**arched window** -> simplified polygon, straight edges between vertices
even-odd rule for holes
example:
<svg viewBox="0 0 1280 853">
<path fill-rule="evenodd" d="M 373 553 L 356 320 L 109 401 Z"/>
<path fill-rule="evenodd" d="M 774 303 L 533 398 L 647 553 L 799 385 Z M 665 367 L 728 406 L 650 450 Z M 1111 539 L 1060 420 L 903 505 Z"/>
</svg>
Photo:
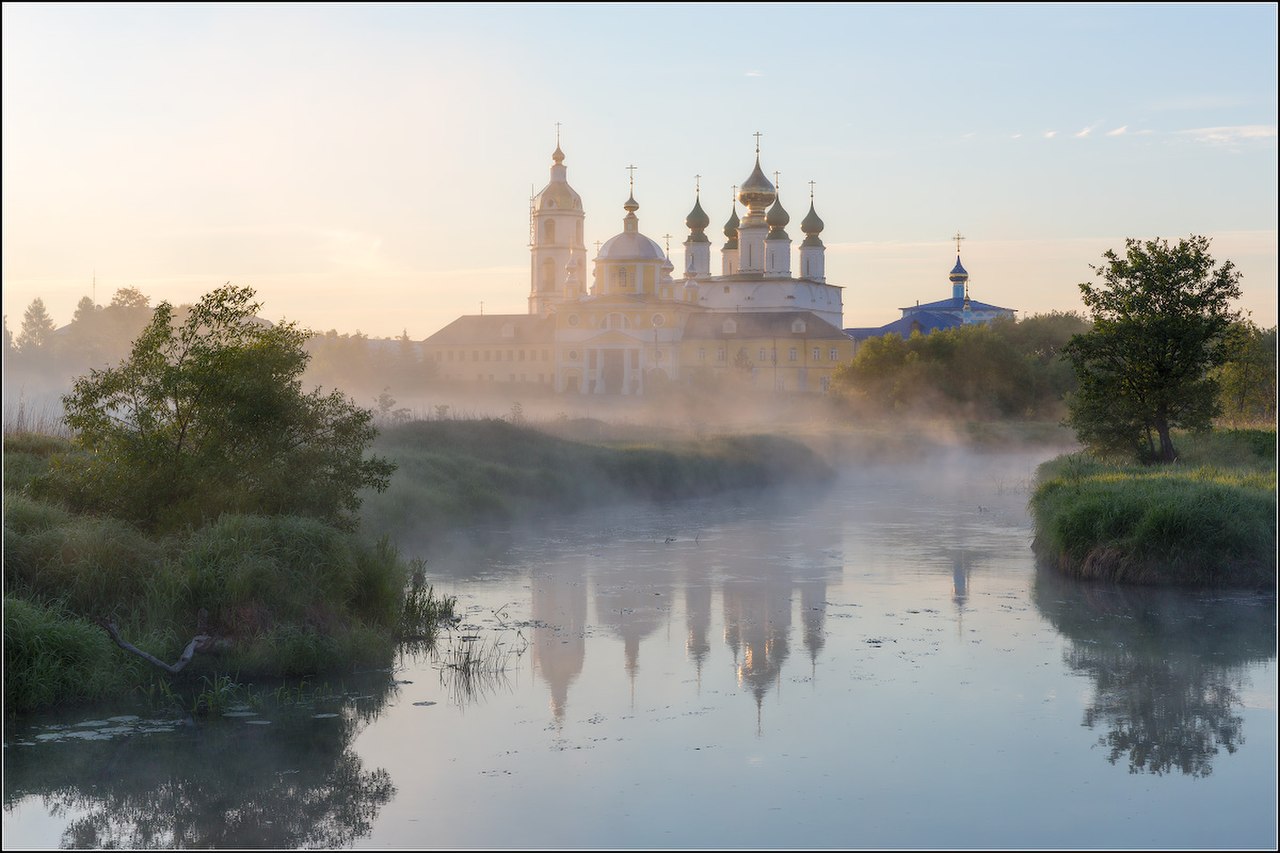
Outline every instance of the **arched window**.
<svg viewBox="0 0 1280 853">
<path fill-rule="evenodd" d="M 543 260 L 541 265 L 540 282 L 540 288 L 545 289 L 553 288 L 555 283 L 555 263 L 553 259 L 548 258 Z"/>
<path fill-rule="evenodd" d="M 544 242 L 549 243 L 555 243 L 555 220 L 549 218 L 544 221 L 543 230 L 543 234 Z"/>
</svg>

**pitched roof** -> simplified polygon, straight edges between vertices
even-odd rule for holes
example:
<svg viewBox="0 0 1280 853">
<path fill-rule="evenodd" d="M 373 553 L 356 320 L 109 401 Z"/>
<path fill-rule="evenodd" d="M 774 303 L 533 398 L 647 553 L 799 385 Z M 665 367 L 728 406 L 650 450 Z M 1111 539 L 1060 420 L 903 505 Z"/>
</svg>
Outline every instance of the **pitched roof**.
<svg viewBox="0 0 1280 853">
<path fill-rule="evenodd" d="M 963 325 L 963 320 L 954 314 L 925 311 L 921 310 L 880 327 L 868 328 L 851 328 L 843 331 L 856 341 L 861 341 L 874 337 L 880 337 L 894 332 L 905 339 L 918 329 L 924 335 L 936 330 L 952 328 Z"/>
<path fill-rule="evenodd" d="M 947 299 L 915 306 L 910 306 L 899 309 L 905 312 L 936 311 L 962 311 L 964 307 L 964 299 L 952 297 Z M 1014 309 L 1000 307 L 970 299 L 970 310 L 975 311 L 985 311 L 1012 312 Z"/>
<path fill-rule="evenodd" d="M 463 315 L 426 339 L 423 344 L 429 346 L 464 346 L 476 344 L 549 344 L 553 341 L 554 319 L 526 314 L 495 314 L 491 315 Z"/>
<path fill-rule="evenodd" d="M 684 329 L 683 339 L 735 339 L 767 337 L 821 339 L 846 337 L 842 330 L 808 311 L 783 311 L 779 312 L 702 312 L 691 316 Z M 804 332 L 793 331 L 793 323 L 800 319 L 804 324 Z M 726 321 L 733 321 L 734 332 L 725 332 Z"/>
</svg>

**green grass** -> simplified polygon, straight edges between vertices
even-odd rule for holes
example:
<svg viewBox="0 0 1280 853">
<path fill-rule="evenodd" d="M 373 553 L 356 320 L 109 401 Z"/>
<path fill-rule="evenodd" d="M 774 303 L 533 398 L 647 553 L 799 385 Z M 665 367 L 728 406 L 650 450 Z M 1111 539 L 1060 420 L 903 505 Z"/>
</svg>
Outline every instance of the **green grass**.
<svg viewBox="0 0 1280 853">
<path fill-rule="evenodd" d="M 1070 576 L 1139 584 L 1274 589 L 1276 585 L 1276 481 L 1275 432 L 1230 430 L 1206 435 L 1179 437 L 1182 457 L 1175 465 L 1146 467 L 1113 465 L 1079 454 L 1060 457 L 1041 466 L 1031 504 L 1036 526 L 1035 548 L 1042 557 Z"/>
<path fill-rule="evenodd" d="M 730 436 L 684 440 L 668 437 L 658 444 L 603 440 L 574 441 L 499 420 L 421 421 L 387 429 L 376 442 L 375 451 L 394 460 L 399 468 L 387 493 L 364 495 L 364 521 L 383 531 L 436 530 L 480 520 L 511 520 L 557 509 L 573 509 L 606 502 L 637 500 L 659 501 L 710 495 L 732 489 L 774 486 L 787 482 L 822 482 L 833 476 L 828 465 L 804 444 L 773 436 Z"/>
<path fill-rule="evenodd" d="M 116 648 L 101 628 L 58 607 L 6 595 L 4 599 L 4 701 L 7 714 L 21 713 L 57 705 L 98 700 L 127 691 L 139 668 L 132 665 L 122 666 L 116 657 Z"/>
</svg>

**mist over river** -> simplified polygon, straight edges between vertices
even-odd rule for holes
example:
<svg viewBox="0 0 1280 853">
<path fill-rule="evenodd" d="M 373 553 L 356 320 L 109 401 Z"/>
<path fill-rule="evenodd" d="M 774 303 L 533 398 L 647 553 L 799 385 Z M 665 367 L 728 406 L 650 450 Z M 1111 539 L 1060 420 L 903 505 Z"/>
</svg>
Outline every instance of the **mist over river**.
<svg viewBox="0 0 1280 853">
<path fill-rule="evenodd" d="M 932 452 L 908 463 L 849 466 L 831 486 L 811 492 L 736 493 L 702 501 L 603 508 L 518 529 L 471 529 L 444 538 L 400 537 L 403 552 L 423 556 L 436 591 L 457 596 L 462 621 L 443 637 L 435 655 L 404 653 L 394 671 L 317 680 L 307 701 L 238 707 L 211 721 L 125 708 L 29 719 L 4 731 L 5 846 L 473 848 L 1275 848 L 1277 840 L 1276 612 L 1274 595 L 1124 589 L 1070 582 L 1035 567 L 1026 503 L 1034 467 L 1053 452 L 998 453 Z"/>
</svg>

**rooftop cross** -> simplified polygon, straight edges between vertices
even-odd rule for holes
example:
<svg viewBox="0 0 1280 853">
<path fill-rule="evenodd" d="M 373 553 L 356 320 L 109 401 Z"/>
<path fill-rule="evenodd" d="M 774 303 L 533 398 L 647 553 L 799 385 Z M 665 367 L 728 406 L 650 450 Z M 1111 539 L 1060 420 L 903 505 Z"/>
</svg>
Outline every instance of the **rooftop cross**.
<svg viewBox="0 0 1280 853">
<path fill-rule="evenodd" d="M 695 193 L 700 195 L 700 182 L 701 174 L 695 176 Z"/>
<path fill-rule="evenodd" d="M 963 240 L 968 239 L 962 236 L 958 230 L 953 238 L 956 242 L 957 248 L 957 253 L 959 256 L 960 250 L 960 245 Z"/>
<path fill-rule="evenodd" d="M 665 249 L 668 256 L 670 253 L 670 240 L 672 235 L 668 234 L 663 235 L 665 243 Z"/>
<path fill-rule="evenodd" d="M 774 183 L 775 185 L 775 189 L 780 189 L 780 172 L 775 170 L 773 174 L 775 179 Z"/>
<path fill-rule="evenodd" d="M 556 129 L 556 142 L 558 148 L 560 144 L 560 132 L 561 122 L 556 121 L 555 125 Z"/>
<path fill-rule="evenodd" d="M 632 195 L 634 194 L 634 171 L 638 168 L 633 165 L 629 165 L 626 169 L 628 170 L 630 174 L 629 178 Z"/>
<path fill-rule="evenodd" d="M 760 140 L 762 133 L 758 131 L 753 134 L 756 139 L 756 153 L 758 157 L 760 150 Z"/>
<path fill-rule="evenodd" d="M 812 202 L 814 195 L 814 189 L 815 181 L 810 181 L 808 182 L 810 186 L 810 190 L 811 200 Z"/>
</svg>

